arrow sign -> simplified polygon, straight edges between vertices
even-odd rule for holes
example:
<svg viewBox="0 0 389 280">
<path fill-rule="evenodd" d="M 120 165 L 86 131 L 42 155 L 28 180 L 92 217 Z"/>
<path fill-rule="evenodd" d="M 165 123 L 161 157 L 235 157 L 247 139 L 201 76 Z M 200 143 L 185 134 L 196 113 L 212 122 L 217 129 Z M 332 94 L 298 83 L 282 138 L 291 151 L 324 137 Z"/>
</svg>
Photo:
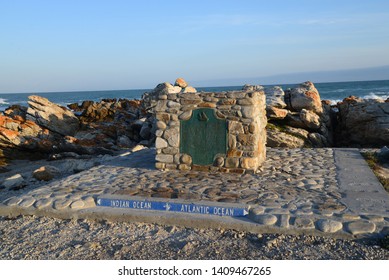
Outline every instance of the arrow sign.
<svg viewBox="0 0 389 280">
<path fill-rule="evenodd" d="M 229 207 L 210 205 L 206 205 L 191 203 L 185 203 L 167 202 L 147 200 L 134 200 L 120 199 L 102 198 L 97 199 L 97 206 L 119 208 L 125 208 L 141 210 L 148 210 L 170 212 L 176 212 L 198 214 L 212 215 L 223 216 L 242 217 L 248 215 L 248 208 L 240 207 Z"/>
</svg>

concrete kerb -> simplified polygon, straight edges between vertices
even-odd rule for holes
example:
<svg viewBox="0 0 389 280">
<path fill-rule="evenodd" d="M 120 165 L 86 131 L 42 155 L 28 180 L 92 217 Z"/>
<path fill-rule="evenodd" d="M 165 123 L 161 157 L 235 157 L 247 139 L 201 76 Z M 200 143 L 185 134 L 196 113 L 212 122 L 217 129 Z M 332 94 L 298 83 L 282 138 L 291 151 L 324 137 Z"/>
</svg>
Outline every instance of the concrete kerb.
<svg viewBox="0 0 389 280">
<path fill-rule="evenodd" d="M 0 216 L 16 217 L 20 215 L 25 215 L 43 217 L 43 216 L 61 219 L 86 219 L 96 221 L 127 222 L 144 223 L 152 223 L 160 225 L 179 226 L 193 228 L 228 229 L 259 234 L 269 233 L 280 234 L 305 235 L 328 236 L 335 238 L 352 239 L 356 237 L 345 232 L 331 233 L 325 233 L 315 229 L 287 228 L 282 228 L 275 226 L 260 225 L 245 217 L 211 216 L 201 214 L 185 213 L 186 214 L 179 213 L 155 211 L 150 210 L 146 212 L 142 210 L 118 208 L 96 207 L 86 209 L 71 211 L 73 210 L 60 211 L 53 209 L 42 209 L 38 210 L 31 208 L 25 209 L 13 206 L 11 207 L 0 204 Z M 357 238 L 367 237 L 364 235 Z"/>
</svg>

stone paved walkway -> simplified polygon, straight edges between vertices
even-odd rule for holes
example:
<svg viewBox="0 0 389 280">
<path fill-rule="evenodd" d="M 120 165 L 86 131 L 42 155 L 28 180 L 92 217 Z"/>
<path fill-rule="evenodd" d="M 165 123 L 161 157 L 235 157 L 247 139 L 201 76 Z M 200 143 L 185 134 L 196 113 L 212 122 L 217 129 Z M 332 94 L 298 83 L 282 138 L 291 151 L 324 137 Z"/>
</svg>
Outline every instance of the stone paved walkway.
<svg viewBox="0 0 389 280">
<path fill-rule="evenodd" d="M 212 173 L 188 171 L 162 171 L 154 169 L 154 149 L 145 149 L 137 152 L 124 154 L 104 164 L 40 187 L 21 196 L 9 198 L 0 205 L 0 214 L 21 214 L 48 215 L 67 217 L 82 217 L 82 213 L 89 217 L 106 218 L 123 215 L 129 219 L 163 222 L 197 226 L 210 226 L 215 227 L 226 226 L 260 232 L 273 232 L 300 233 L 354 237 L 372 236 L 389 233 L 389 197 L 356 149 L 268 149 L 266 162 L 258 173 L 242 175 L 225 173 Z M 185 200 L 192 202 L 246 205 L 250 210 L 247 218 L 218 217 L 209 218 L 203 215 L 176 213 L 161 219 L 161 213 L 157 213 L 126 209 L 114 210 L 96 206 L 96 199 L 107 196 L 119 198 L 124 197 L 145 197 L 151 200 L 158 198 L 166 201 Z"/>
</svg>

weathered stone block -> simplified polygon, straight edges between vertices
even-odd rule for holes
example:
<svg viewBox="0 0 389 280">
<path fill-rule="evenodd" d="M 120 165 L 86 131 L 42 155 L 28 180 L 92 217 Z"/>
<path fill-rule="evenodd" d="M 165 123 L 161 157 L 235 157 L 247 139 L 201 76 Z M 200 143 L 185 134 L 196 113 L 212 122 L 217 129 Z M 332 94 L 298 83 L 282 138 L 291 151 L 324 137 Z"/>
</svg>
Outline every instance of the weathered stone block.
<svg viewBox="0 0 389 280">
<path fill-rule="evenodd" d="M 259 112 L 257 108 L 253 106 L 242 106 L 241 111 L 242 115 L 244 118 L 248 118 L 253 119 L 257 117 Z"/>
<path fill-rule="evenodd" d="M 183 105 L 196 105 L 202 102 L 201 101 L 200 99 L 191 100 L 193 99 L 181 99 L 180 102 Z"/>
<path fill-rule="evenodd" d="M 189 165 L 192 163 L 192 157 L 190 155 L 184 154 L 181 156 L 181 163 Z"/>
<path fill-rule="evenodd" d="M 158 137 L 156 138 L 155 147 L 158 149 L 162 149 L 168 147 L 168 145 L 167 141 L 161 138 L 162 137 Z"/>
<path fill-rule="evenodd" d="M 164 113 L 157 113 L 156 115 L 156 119 L 163 122 L 167 123 L 170 119 L 170 114 Z"/>
<path fill-rule="evenodd" d="M 236 103 L 236 99 L 220 99 L 218 103 L 218 105 L 235 105 Z"/>
<path fill-rule="evenodd" d="M 217 157 L 214 162 L 214 166 L 222 167 L 224 164 L 224 158 L 222 157 Z"/>
<path fill-rule="evenodd" d="M 178 167 L 178 169 L 184 171 L 191 170 L 191 166 L 187 164 L 180 164 Z"/>
<path fill-rule="evenodd" d="M 256 158 L 241 158 L 241 167 L 244 169 L 256 169 L 258 166 L 258 159 Z"/>
<path fill-rule="evenodd" d="M 238 143 L 239 142 L 241 145 L 246 146 L 257 146 L 257 139 L 256 135 L 250 134 L 246 134 L 242 133 L 237 136 Z"/>
<path fill-rule="evenodd" d="M 170 170 L 174 170 L 178 168 L 178 165 L 173 163 L 174 164 L 166 164 L 165 169 Z"/>
<path fill-rule="evenodd" d="M 228 137 L 228 147 L 229 149 L 233 149 L 236 148 L 237 144 L 236 136 L 229 134 Z"/>
<path fill-rule="evenodd" d="M 228 158 L 228 156 L 225 160 L 225 167 L 230 168 L 237 168 L 239 165 L 239 158 Z"/>
<path fill-rule="evenodd" d="M 174 154 L 172 155 L 179 153 L 179 149 L 175 147 L 168 147 L 166 148 L 165 148 L 161 151 L 165 154 Z"/>
<path fill-rule="evenodd" d="M 179 120 L 188 120 L 190 119 L 192 115 L 192 111 L 185 111 L 179 115 Z"/>
<path fill-rule="evenodd" d="M 243 153 L 244 152 L 236 149 L 229 149 L 227 152 L 227 157 L 241 157 Z"/>
<path fill-rule="evenodd" d="M 203 108 L 216 108 L 216 104 L 215 103 L 207 102 L 203 102 L 201 103 L 200 104 L 199 102 L 198 107 Z"/>
<path fill-rule="evenodd" d="M 237 121 L 228 121 L 228 129 L 229 133 L 236 135 L 242 133 L 244 133 L 243 127 L 242 123 L 241 123 Z"/>
<path fill-rule="evenodd" d="M 173 163 L 173 155 L 163 154 L 157 154 L 156 156 L 156 160 L 160 162 L 167 163 Z"/>
</svg>

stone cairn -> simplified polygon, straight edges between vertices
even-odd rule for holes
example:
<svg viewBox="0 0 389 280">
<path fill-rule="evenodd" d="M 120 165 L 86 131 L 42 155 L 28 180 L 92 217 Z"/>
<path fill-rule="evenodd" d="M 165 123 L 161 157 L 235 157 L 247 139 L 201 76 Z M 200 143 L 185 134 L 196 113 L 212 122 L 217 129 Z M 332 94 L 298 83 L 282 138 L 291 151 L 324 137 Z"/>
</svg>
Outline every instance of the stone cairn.
<svg viewBox="0 0 389 280">
<path fill-rule="evenodd" d="M 188 87 L 186 82 L 178 78 L 174 86 L 168 83 L 159 84 L 154 91 L 148 94 L 150 102 L 149 104 L 154 110 L 157 122 L 156 139 L 156 169 L 170 169 L 232 172 L 241 174 L 255 172 L 266 159 L 266 130 L 265 95 L 262 90 L 251 90 L 220 92 L 197 92 L 192 88 Z M 227 134 L 227 142 L 226 153 L 215 155 L 213 164 L 201 166 L 193 164 L 191 155 L 180 152 L 180 131 L 182 122 L 190 119 L 194 111 L 201 108 L 211 108 L 218 119 L 226 120 Z"/>
</svg>

